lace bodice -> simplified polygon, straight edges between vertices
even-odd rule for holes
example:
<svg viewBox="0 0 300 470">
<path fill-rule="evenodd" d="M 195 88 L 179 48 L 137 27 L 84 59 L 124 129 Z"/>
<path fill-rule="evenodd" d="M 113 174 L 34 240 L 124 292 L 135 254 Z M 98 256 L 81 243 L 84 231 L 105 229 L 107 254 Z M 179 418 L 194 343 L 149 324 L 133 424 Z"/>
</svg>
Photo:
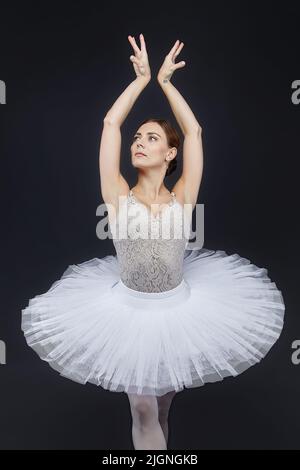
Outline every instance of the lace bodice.
<svg viewBox="0 0 300 470">
<path fill-rule="evenodd" d="M 114 221 L 111 225 L 114 244 L 120 269 L 120 277 L 125 285 L 135 290 L 146 292 L 160 292 L 172 289 L 181 283 L 183 272 L 183 261 L 185 249 L 189 239 L 189 229 L 185 230 L 184 213 L 184 208 L 176 199 L 176 195 L 171 192 L 172 198 L 169 204 L 164 204 L 162 209 L 155 215 L 151 213 L 150 209 L 136 198 L 131 190 L 123 202 L 119 204 L 119 209 Z"/>
</svg>

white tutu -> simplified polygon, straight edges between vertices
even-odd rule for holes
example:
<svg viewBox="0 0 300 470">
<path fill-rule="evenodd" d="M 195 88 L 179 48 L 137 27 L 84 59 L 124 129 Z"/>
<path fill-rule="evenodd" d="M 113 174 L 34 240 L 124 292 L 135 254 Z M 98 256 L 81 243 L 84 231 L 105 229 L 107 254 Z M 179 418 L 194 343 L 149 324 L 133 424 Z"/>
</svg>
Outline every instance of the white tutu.
<svg viewBox="0 0 300 470">
<path fill-rule="evenodd" d="M 139 292 L 128 287 L 120 280 L 117 256 L 110 255 L 103 258 L 95 258 L 81 264 L 69 266 L 60 279 L 54 283 L 48 291 L 29 300 L 29 304 L 22 312 L 22 327 L 27 343 L 45 361 L 63 376 L 80 383 L 90 382 L 111 391 L 161 396 L 169 391 L 201 386 L 207 382 L 219 381 L 228 376 L 236 376 L 262 359 L 279 337 L 282 330 L 285 307 L 281 292 L 269 278 L 265 268 L 259 268 L 237 254 L 229 255 L 224 251 L 199 250 L 186 250 L 183 265 L 183 280 L 176 288 L 162 292 Z"/>
</svg>

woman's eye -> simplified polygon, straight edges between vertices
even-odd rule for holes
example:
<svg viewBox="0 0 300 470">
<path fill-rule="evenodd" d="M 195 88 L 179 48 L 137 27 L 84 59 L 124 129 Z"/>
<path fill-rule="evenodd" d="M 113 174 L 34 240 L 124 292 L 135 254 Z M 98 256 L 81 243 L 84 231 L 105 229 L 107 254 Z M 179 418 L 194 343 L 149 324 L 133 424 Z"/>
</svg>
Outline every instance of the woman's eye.
<svg viewBox="0 0 300 470">
<path fill-rule="evenodd" d="M 153 136 L 148 137 L 151 139 L 152 137 L 155 141 L 156 140 L 158 139 Z M 135 136 L 133 139 L 134 142 L 136 140 L 138 136 Z"/>
</svg>

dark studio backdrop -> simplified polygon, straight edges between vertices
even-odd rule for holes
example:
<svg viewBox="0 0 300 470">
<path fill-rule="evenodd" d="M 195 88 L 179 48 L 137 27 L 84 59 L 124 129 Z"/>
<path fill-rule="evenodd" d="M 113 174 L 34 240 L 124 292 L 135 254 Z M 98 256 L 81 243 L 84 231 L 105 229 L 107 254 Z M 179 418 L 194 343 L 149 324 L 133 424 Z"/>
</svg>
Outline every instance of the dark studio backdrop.
<svg viewBox="0 0 300 470">
<path fill-rule="evenodd" d="M 131 188 L 136 183 L 136 171 L 131 165 L 130 142 L 137 125 L 149 116 L 168 118 L 180 130 L 168 102 L 155 77 L 164 58 L 177 38 L 185 44 L 178 60 L 185 60 L 186 66 L 175 73 L 171 81 L 187 101 L 203 129 L 204 169 L 198 200 L 205 208 L 205 247 L 238 254 L 265 268 L 282 293 L 286 304 L 285 325 L 280 338 L 261 362 L 236 377 L 177 393 L 170 411 L 170 449 L 299 449 L 300 417 L 299 404 L 300 366 L 292 361 L 292 342 L 300 340 L 299 291 L 298 217 L 300 93 L 292 89 L 293 82 L 300 79 L 299 50 L 299 4 L 287 2 L 277 5 L 271 2 L 199 2 L 169 3 L 124 3 L 117 7 L 111 3 L 65 2 L 58 5 L 45 2 L 8 3 L 1 6 L 1 50 L 0 79 L 6 84 L 6 103 L 0 106 L 2 281 L 3 292 L 0 325 L 0 338 L 6 346 L 6 362 L 0 365 L 1 401 L 0 445 L 2 449 L 132 449 L 130 408 L 126 394 L 110 392 L 92 384 L 82 385 L 60 376 L 27 345 L 21 329 L 21 311 L 35 295 L 44 293 L 69 265 L 115 253 L 111 239 L 99 240 L 96 235 L 97 208 L 101 202 L 98 157 L 103 118 L 116 99 L 136 76 L 129 57 L 133 52 L 126 36 L 144 34 L 153 78 L 139 97 L 122 127 L 122 170 Z M 178 152 L 179 168 L 164 182 L 169 190 L 180 175 L 182 152 Z"/>
</svg>

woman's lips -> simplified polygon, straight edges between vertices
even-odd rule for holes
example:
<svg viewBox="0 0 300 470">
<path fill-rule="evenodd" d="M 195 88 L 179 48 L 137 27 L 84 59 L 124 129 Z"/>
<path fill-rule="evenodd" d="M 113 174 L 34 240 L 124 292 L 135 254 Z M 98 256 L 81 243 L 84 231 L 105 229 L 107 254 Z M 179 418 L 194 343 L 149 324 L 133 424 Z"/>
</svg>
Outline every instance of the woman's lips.
<svg viewBox="0 0 300 470">
<path fill-rule="evenodd" d="M 136 153 L 135 152 L 135 156 L 146 156 L 146 155 L 140 152 Z"/>
</svg>

